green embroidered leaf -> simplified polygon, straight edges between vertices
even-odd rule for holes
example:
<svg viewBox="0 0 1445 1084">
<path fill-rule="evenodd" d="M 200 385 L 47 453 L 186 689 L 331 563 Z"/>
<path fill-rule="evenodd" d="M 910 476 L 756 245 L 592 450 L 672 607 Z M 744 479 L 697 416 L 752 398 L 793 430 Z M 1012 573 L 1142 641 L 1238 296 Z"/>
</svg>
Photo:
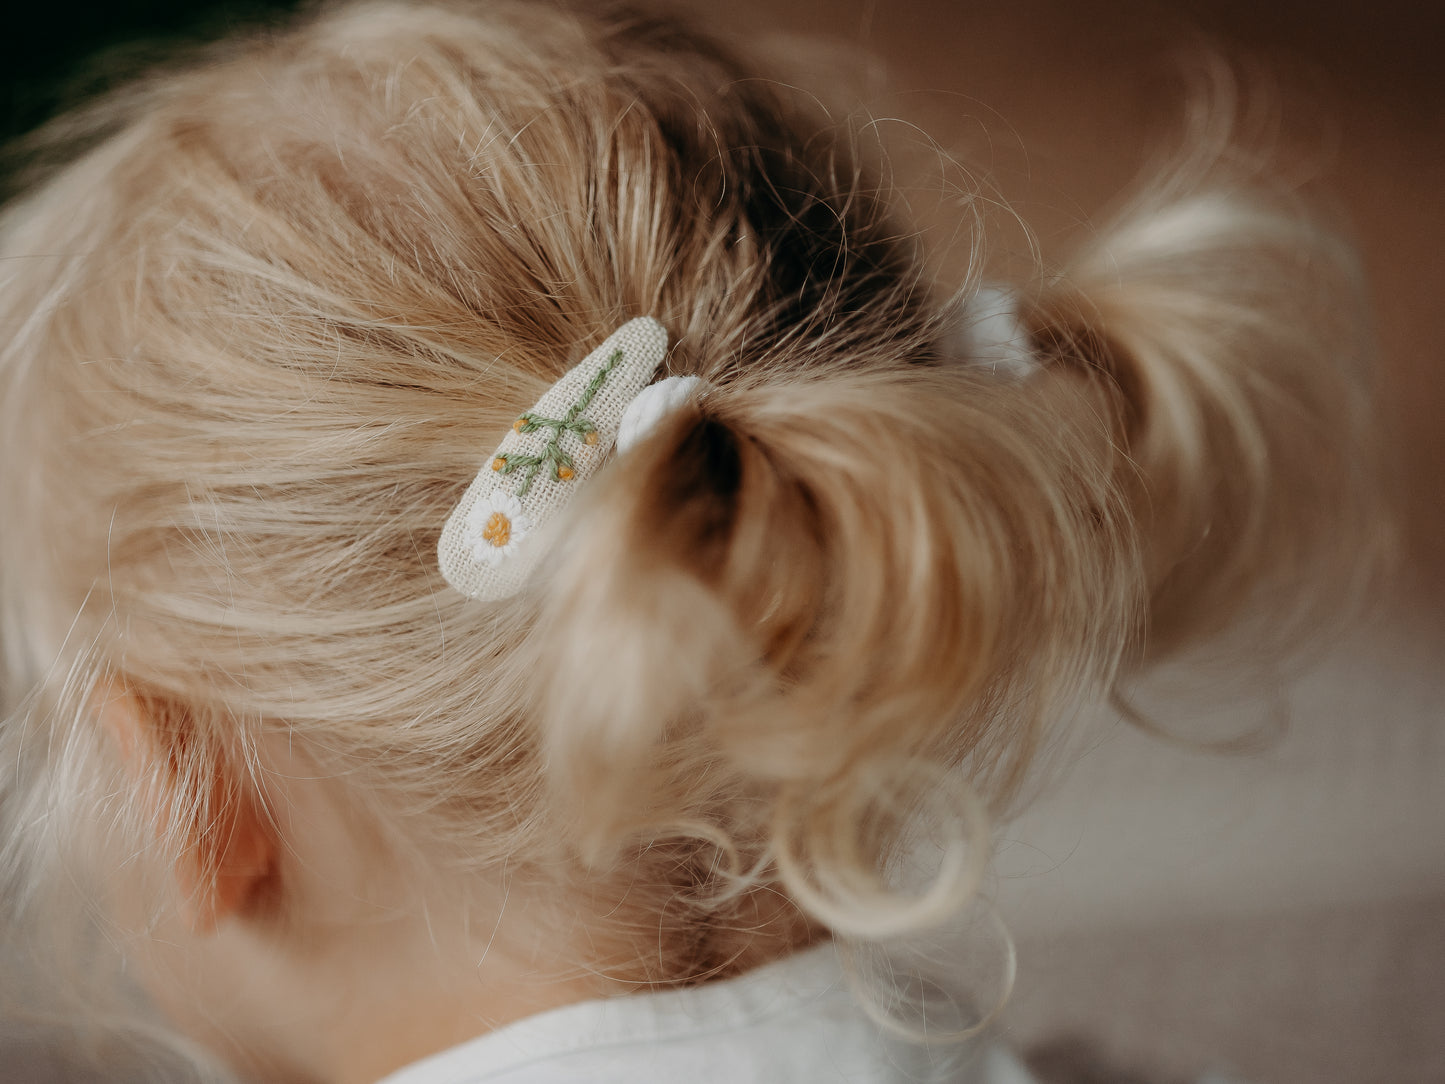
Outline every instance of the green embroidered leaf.
<svg viewBox="0 0 1445 1084">
<path fill-rule="evenodd" d="M 624 349 L 618 348 L 610 356 L 607 362 L 594 376 L 563 418 L 555 419 L 531 412 L 522 415 L 514 426 L 517 433 L 528 434 L 544 429 L 548 431 L 542 452 L 535 454 L 499 453 L 495 458 L 494 469 L 506 475 L 520 468 L 525 472 L 516 496 L 524 497 L 529 491 L 538 471 L 550 464 L 553 480 L 564 481 L 576 476 L 576 463 L 560 446 L 562 433 L 570 432 L 585 441 L 597 428 L 582 415 L 624 357 Z"/>
</svg>

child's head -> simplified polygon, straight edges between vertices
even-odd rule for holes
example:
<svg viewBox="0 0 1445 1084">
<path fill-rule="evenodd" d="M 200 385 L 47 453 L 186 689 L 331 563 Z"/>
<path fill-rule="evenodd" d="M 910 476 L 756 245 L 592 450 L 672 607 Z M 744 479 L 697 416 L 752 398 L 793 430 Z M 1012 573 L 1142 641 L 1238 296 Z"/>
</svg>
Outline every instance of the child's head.
<svg viewBox="0 0 1445 1084">
<path fill-rule="evenodd" d="M 99 115 L 108 133 L 10 210 L 3 235 L 0 473 L 8 868 L 31 916 L 80 887 L 181 1000 L 225 973 L 233 1042 L 318 1076 L 334 1067 L 245 998 L 283 987 L 325 1020 L 337 985 L 353 984 L 346 1014 L 393 1001 L 432 1011 L 421 986 L 442 975 L 455 1003 L 489 980 L 520 992 L 472 1011 L 496 1020 L 634 983 L 689 983 L 738 970 L 824 936 L 888 937 L 942 920 L 975 890 L 987 844 L 981 809 L 1010 795 L 1063 705 L 1140 659 L 1220 628 L 1248 599 L 1319 570 L 1324 495 L 1353 500 L 1356 409 L 1342 375 L 1359 351 L 1347 255 L 1291 216 L 1227 193 L 1164 185 L 1018 309 L 1042 368 L 1019 381 L 956 357 L 965 284 L 933 282 L 933 262 L 846 127 L 808 110 L 710 40 L 665 20 L 497 3 L 478 10 L 379 5 L 344 9 L 150 82 Z M 702 376 L 708 388 L 577 495 L 543 567 L 517 598 L 479 604 L 448 588 L 436 565 L 437 536 L 458 498 L 519 413 L 626 319 L 653 315 L 672 337 L 666 372 Z M 889 872 L 921 823 L 943 844 L 937 879 L 917 895 L 892 892 Z M 465 1023 L 412 1026 L 409 1057 Z M 418 989 L 370 992 L 381 974 Z"/>
</svg>

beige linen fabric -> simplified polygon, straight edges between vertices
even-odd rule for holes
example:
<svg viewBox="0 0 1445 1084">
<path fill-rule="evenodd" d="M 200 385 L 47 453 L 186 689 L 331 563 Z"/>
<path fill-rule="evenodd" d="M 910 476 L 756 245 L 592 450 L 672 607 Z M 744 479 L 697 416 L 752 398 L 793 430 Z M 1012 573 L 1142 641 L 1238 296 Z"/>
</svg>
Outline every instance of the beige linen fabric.
<svg viewBox="0 0 1445 1084">
<path fill-rule="evenodd" d="M 451 587 L 480 602 L 502 599 L 517 593 L 544 554 L 536 537 L 586 480 L 600 469 L 614 445 L 626 408 L 650 382 L 665 357 L 669 337 L 657 320 L 645 316 L 627 322 L 547 391 L 486 460 L 444 527 L 437 551 L 441 570 Z M 600 374 L 602 379 L 589 401 L 586 393 Z M 552 458 L 537 465 L 527 460 L 550 454 Z"/>
</svg>

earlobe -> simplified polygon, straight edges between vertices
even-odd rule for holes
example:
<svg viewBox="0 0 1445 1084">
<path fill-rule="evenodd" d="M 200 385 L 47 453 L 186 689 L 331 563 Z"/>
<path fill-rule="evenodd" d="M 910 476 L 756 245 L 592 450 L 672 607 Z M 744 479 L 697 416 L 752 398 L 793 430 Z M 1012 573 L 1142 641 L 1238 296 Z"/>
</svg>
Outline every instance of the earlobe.
<svg viewBox="0 0 1445 1084">
<path fill-rule="evenodd" d="M 197 933 L 208 933 L 227 918 L 244 916 L 274 877 L 279 850 L 272 826 L 261 801 L 220 756 L 196 756 L 194 736 L 175 724 L 176 711 L 157 712 L 158 701 L 141 696 L 119 682 L 110 683 L 99 699 L 98 717 L 135 787 L 134 799 L 146 808 L 156 843 L 180 841 L 172 859 L 180 912 Z"/>
</svg>

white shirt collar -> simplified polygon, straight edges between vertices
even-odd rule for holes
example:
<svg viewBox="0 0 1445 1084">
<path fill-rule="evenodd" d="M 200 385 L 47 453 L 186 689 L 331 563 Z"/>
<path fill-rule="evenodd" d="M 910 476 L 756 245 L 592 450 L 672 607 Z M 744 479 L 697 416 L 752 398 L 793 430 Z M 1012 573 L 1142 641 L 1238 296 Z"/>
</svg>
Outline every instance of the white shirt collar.
<svg viewBox="0 0 1445 1084">
<path fill-rule="evenodd" d="M 846 983 L 836 947 L 827 943 L 730 979 L 691 987 L 584 1002 L 545 1012 L 502 1028 L 415 1063 L 387 1077 L 381 1084 L 630 1084 L 805 1084 L 846 1080 L 862 1084 L 889 1084 L 911 1081 L 976 1081 L 991 1084 L 1027 1084 L 1028 1076 L 999 1050 L 978 1048 L 940 1052 L 886 1034 L 861 1009 Z"/>
</svg>

